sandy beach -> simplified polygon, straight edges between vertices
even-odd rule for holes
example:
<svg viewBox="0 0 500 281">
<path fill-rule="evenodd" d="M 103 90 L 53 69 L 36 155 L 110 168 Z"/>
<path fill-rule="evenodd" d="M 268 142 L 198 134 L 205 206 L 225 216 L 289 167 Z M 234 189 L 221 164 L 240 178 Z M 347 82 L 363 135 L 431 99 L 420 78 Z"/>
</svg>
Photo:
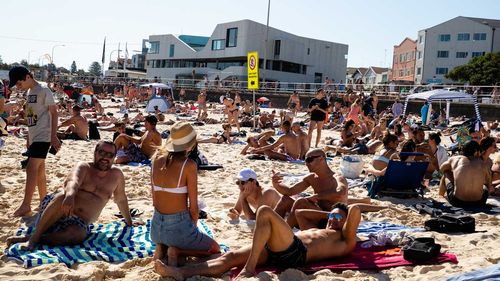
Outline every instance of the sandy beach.
<svg viewBox="0 0 500 281">
<path fill-rule="evenodd" d="M 499 217 L 482 213 L 473 214 L 476 221 L 476 233 L 455 235 L 450 235 L 433 232 L 416 233 L 415 236 L 433 236 L 442 246 L 442 250 L 456 254 L 459 264 L 446 263 L 435 265 L 403 266 L 380 271 L 357 271 L 349 270 L 339 273 L 323 270 L 311 275 L 306 275 L 298 270 L 290 269 L 278 275 L 268 272 L 260 273 L 257 278 L 264 280 L 442 280 L 449 276 L 491 266 L 498 263 L 500 259 L 500 234 Z M 234 249 L 251 243 L 253 225 L 241 221 L 230 221 L 226 214 L 228 209 L 237 201 L 238 189 L 234 182 L 238 171 L 248 166 L 257 172 L 260 184 L 265 187 L 271 187 L 271 170 L 280 171 L 296 175 L 307 174 L 307 169 L 305 165 L 273 161 L 249 160 L 239 154 L 244 145 L 236 144 L 200 144 L 200 149 L 210 162 L 223 165 L 223 169 L 212 171 L 200 171 L 198 177 L 199 198 L 205 203 L 208 215 L 207 224 L 213 229 L 216 240 Z M 20 263 L 10 260 L 2 253 L 0 257 L 0 280 L 162 280 L 153 270 L 152 258 L 136 259 L 121 263 L 114 264 L 98 261 L 75 265 L 71 269 L 63 264 L 54 264 L 25 269 Z M 25 149 L 25 140 L 14 136 L 8 136 L 0 157 L 0 248 L 4 251 L 6 238 L 14 234 L 15 230 L 30 221 L 29 217 L 22 219 L 12 217 L 13 210 L 20 205 L 23 196 L 25 181 L 25 171 L 21 169 L 20 162 L 24 157 L 20 155 Z M 61 187 L 67 173 L 77 161 L 92 161 L 94 148 L 96 141 L 76 141 L 66 140 L 56 156 L 48 155 L 46 162 L 48 193 Z M 141 217 L 145 220 L 152 217 L 153 211 L 150 187 L 150 167 L 117 166 L 124 172 L 126 180 L 126 189 L 130 206 L 145 211 Z M 431 217 L 404 208 L 423 199 L 397 199 L 385 197 L 381 200 L 373 200 L 374 205 L 393 205 L 403 210 L 401 213 L 391 210 L 363 214 L 363 221 L 387 221 L 408 226 L 423 227 L 424 221 Z M 116 219 L 113 215 L 119 211 L 111 199 L 99 218 L 98 223 L 106 223 Z M 199 136 L 208 136 L 222 128 L 219 124 L 196 127 Z M 358 187 L 349 190 L 349 197 L 367 197 L 365 188 Z M 330 166 L 335 172 L 340 173 L 340 157 L 335 157 Z M 436 186 L 431 186 L 431 191 L 424 196 L 439 200 Z M 338 133 L 331 130 L 323 130 L 323 136 L 338 137 Z M 111 139 L 113 133 L 101 132 L 101 139 Z M 195 277 L 188 280 L 220 280 L 206 277 Z M 38 195 L 35 191 L 32 209 L 39 203 Z M 157 126 L 160 132 L 170 127 L 162 124 Z M 371 162 L 371 155 L 363 156 L 365 163 Z M 489 203 L 499 205 L 498 201 L 489 198 Z M 229 281 L 229 274 L 225 274 L 221 279 Z M 172 114 L 166 117 L 176 120 Z"/>
</svg>

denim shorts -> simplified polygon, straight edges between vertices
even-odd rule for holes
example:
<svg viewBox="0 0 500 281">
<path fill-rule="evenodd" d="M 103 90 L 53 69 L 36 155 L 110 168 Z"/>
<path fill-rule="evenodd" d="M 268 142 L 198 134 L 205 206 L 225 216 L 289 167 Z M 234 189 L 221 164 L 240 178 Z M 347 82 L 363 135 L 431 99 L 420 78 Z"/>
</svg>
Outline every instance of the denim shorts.
<svg viewBox="0 0 500 281">
<path fill-rule="evenodd" d="M 162 244 L 168 246 L 176 247 L 181 249 L 196 250 L 211 250 L 214 240 L 207 235 L 199 231 L 199 230 L 194 224 L 188 211 L 185 211 L 173 214 L 162 214 L 156 210 L 155 210 L 151 224 L 151 229 L 150 233 L 152 241 L 157 244 Z"/>
</svg>

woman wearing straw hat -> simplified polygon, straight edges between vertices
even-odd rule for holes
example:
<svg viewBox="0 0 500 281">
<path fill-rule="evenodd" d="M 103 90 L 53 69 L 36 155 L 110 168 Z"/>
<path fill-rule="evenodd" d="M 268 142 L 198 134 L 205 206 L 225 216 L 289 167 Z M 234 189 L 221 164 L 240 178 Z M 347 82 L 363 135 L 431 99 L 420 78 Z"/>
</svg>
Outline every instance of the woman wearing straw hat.
<svg viewBox="0 0 500 281">
<path fill-rule="evenodd" d="M 168 255 L 168 264 L 176 266 L 178 256 L 207 256 L 213 253 L 219 252 L 219 245 L 213 239 L 199 231 L 197 227 L 198 214 L 197 169 L 197 164 L 186 156 L 195 147 L 197 134 L 193 127 L 187 122 L 177 122 L 171 128 L 171 133 L 169 138 L 152 158 L 152 176 L 151 174 L 153 202 L 155 209 L 151 225 L 151 240 L 156 243 L 155 259 L 161 259 Z"/>
</svg>

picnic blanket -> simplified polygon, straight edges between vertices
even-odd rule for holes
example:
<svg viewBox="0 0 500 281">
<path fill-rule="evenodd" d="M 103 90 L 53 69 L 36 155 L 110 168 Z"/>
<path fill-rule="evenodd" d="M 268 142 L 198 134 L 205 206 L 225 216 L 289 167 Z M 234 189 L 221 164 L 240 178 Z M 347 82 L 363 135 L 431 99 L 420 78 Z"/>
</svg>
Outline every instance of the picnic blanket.
<svg viewBox="0 0 500 281">
<path fill-rule="evenodd" d="M 29 252 L 20 250 L 19 244 L 15 244 L 5 250 L 5 254 L 9 257 L 23 262 L 24 268 L 29 268 L 45 264 L 60 263 L 64 263 L 69 267 L 76 263 L 82 263 L 92 261 L 121 262 L 132 259 L 153 256 L 155 245 L 150 238 L 151 220 L 148 219 L 144 225 L 136 227 L 129 227 L 122 221 L 116 221 L 106 224 L 94 224 L 90 225 L 91 234 L 82 244 L 74 246 L 57 246 L 39 245 L 35 251 Z M 203 220 L 198 220 L 198 228 L 212 238 L 213 234 L 208 226 Z M 33 231 L 33 227 L 21 228 L 15 233 L 19 236 L 29 234 Z M 224 252 L 228 250 L 227 246 L 221 244 L 221 250 Z"/>
<path fill-rule="evenodd" d="M 446 281 L 475 281 L 496 280 L 500 280 L 500 264 L 498 264 L 489 267 L 457 275 L 447 278 Z"/>
<path fill-rule="evenodd" d="M 297 269 L 308 274 L 321 270 L 326 269 L 342 271 L 343 270 L 378 270 L 400 266 L 407 266 L 418 265 L 416 263 L 405 260 L 402 253 L 398 247 L 373 247 L 365 249 L 360 246 L 362 242 L 358 242 L 355 249 L 353 251 L 349 256 L 339 258 L 335 258 L 330 260 L 312 263 L 304 267 Z M 459 263 L 455 255 L 448 253 L 440 253 L 439 256 L 424 263 L 417 263 L 420 264 L 439 264 L 444 262 Z M 282 272 L 284 269 L 273 267 L 262 267 L 257 270 L 258 272 L 265 271 L 269 271 L 277 273 Z M 231 279 L 237 276 L 241 269 L 236 269 L 231 272 Z"/>
</svg>

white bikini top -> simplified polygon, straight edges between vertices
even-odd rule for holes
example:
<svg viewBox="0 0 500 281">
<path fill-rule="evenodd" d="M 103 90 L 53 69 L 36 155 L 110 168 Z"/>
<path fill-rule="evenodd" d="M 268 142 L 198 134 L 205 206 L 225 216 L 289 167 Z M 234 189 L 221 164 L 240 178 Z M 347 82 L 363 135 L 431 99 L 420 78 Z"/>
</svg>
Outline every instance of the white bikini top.
<svg viewBox="0 0 500 281">
<path fill-rule="evenodd" d="M 154 191 L 164 192 L 180 194 L 188 193 L 187 186 L 184 186 L 180 187 L 180 184 L 184 168 L 189 158 L 186 158 L 186 159 L 183 164 L 179 175 L 178 183 L 176 188 L 168 188 L 157 186 L 153 184 L 153 192 Z M 151 182 L 153 183 L 153 176 L 151 172 Z M 152 171 L 154 170 L 153 167 L 153 162 L 152 165 Z"/>
</svg>

